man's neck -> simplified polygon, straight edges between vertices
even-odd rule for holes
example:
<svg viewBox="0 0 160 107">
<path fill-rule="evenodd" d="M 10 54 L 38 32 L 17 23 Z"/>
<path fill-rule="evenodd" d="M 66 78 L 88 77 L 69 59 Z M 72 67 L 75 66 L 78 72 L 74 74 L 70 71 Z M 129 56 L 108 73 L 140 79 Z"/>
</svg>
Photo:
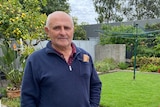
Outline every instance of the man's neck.
<svg viewBox="0 0 160 107">
<path fill-rule="evenodd" d="M 72 52 L 72 46 L 70 45 L 71 46 L 61 47 L 55 47 L 53 44 L 52 46 L 53 48 L 60 53 L 63 54 L 64 57 L 67 62 Z"/>
<path fill-rule="evenodd" d="M 57 47 L 59 46 L 54 46 L 52 43 L 52 47 L 57 51 L 61 53 L 64 53 L 72 51 L 72 47 L 73 46 L 69 45 L 65 47 L 59 47 L 61 46 Z"/>
</svg>

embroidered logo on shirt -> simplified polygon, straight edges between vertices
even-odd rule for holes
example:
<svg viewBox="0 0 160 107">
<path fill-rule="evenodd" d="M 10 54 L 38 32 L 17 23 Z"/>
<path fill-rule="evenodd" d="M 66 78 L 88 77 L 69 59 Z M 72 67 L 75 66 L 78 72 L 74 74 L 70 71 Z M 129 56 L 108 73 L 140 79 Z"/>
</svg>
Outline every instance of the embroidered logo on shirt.
<svg viewBox="0 0 160 107">
<path fill-rule="evenodd" d="M 83 62 L 89 62 L 89 56 L 87 54 L 83 54 Z"/>
</svg>

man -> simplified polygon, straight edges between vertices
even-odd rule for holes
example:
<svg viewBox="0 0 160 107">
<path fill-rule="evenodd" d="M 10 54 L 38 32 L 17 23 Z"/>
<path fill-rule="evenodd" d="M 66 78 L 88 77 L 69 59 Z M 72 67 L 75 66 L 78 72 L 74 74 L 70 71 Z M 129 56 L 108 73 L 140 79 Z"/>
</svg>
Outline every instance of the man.
<svg viewBox="0 0 160 107">
<path fill-rule="evenodd" d="M 45 48 L 35 52 L 31 55 L 29 57 L 27 61 L 24 75 L 22 83 L 21 98 L 21 107 L 99 107 L 101 88 L 101 83 L 98 76 L 93 64 L 92 59 L 89 53 L 82 49 L 75 46 L 76 45 L 72 42 L 74 31 L 74 24 L 72 18 L 66 13 L 62 11 L 58 11 L 51 13 L 48 17 L 46 22 L 45 31 L 48 36 L 51 40 L 48 43 Z"/>
</svg>

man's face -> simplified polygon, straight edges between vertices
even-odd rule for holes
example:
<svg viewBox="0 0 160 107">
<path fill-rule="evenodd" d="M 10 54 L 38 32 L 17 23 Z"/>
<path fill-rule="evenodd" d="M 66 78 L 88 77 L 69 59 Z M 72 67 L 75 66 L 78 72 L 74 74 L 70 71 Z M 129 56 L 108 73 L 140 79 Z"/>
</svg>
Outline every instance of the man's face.
<svg viewBox="0 0 160 107">
<path fill-rule="evenodd" d="M 65 16 L 66 15 L 58 15 L 60 16 L 55 16 L 50 18 L 49 26 L 44 28 L 46 29 L 45 30 L 48 35 L 48 37 L 50 37 L 53 46 L 59 48 L 59 47 L 64 48 L 70 46 L 73 38 L 74 28 L 73 24 L 70 18 Z"/>
</svg>

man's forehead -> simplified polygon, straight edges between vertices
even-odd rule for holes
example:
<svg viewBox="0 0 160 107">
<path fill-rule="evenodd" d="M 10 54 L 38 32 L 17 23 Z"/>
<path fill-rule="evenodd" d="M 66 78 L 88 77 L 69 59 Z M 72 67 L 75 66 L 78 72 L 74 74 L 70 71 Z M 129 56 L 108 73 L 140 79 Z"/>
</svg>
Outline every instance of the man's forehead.
<svg viewBox="0 0 160 107">
<path fill-rule="evenodd" d="M 48 25 L 53 26 L 63 26 L 74 27 L 74 26 L 71 20 L 64 18 L 52 18 L 54 19 L 50 20 L 50 24 Z"/>
<path fill-rule="evenodd" d="M 64 12 L 58 11 L 59 12 L 54 12 L 52 13 L 48 16 L 46 25 L 53 25 L 51 26 L 56 25 L 68 25 L 74 27 L 74 24 L 71 16 Z"/>
<path fill-rule="evenodd" d="M 53 18 L 53 20 L 55 19 L 59 19 L 63 20 L 61 19 L 65 20 L 72 21 L 72 17 L 67 14 L 63 12 L 54 12 L 56 13 L 51 13 L 53 14 L 49 15 L 50 18 L 48 19 L 52 20 Z"/>
<path fill-rule="evenodd" d="M 58 24 L 54 24 L 50 26 L 54 26 L 65 27 L 72 27 L 72 25 L 70 24 L 60 24 L 56 23 Z"/>
</svg>

